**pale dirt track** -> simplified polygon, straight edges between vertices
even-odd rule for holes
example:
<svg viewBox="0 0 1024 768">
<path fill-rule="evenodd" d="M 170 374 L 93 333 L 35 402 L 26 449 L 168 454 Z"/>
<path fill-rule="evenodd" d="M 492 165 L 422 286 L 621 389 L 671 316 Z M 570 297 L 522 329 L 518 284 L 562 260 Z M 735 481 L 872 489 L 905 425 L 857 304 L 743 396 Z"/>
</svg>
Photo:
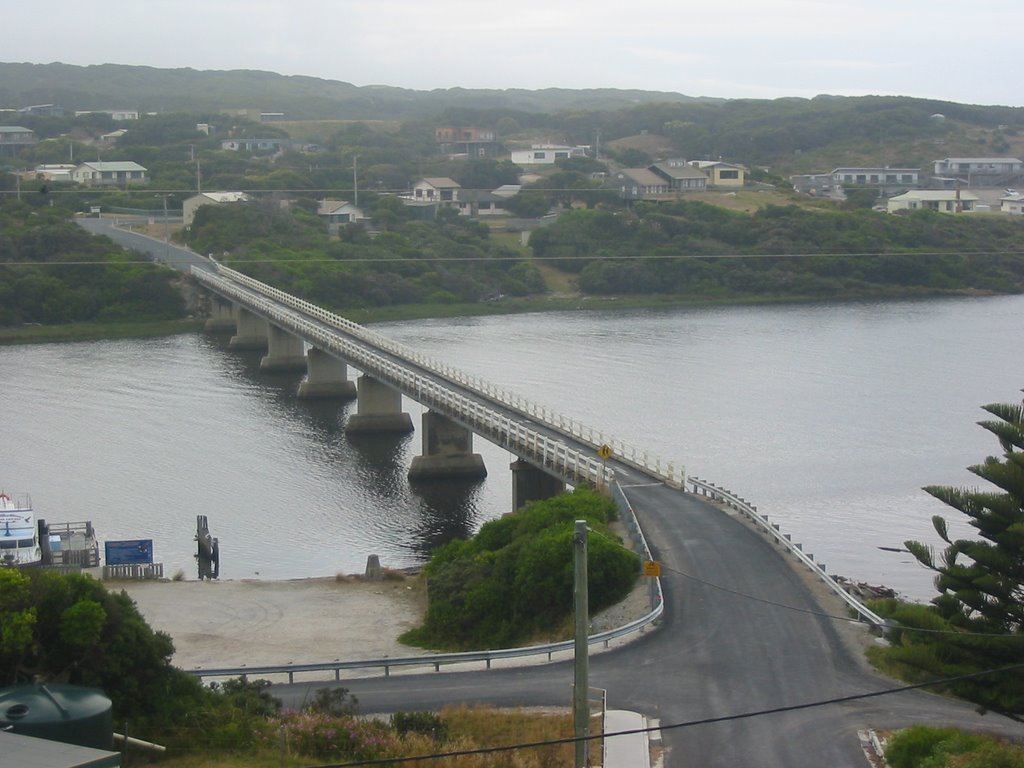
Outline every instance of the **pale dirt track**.
<svg viewBox="0 0 1024 768">
<path fill-rule="evenodd" d="M 417 655 L 423 651 L 400 644 L 397 637 L 421 622 L 424 604 L 415 579 L 372 581 L 325 578 L 282 581 L 255 580 L 106 582 L 109 591 L 125 590 L 153 629 L 165 631 L 173 638 L 176 650 L 171 663 L 185 670 L 206 667 L 322 662 L 336 659 L 351 660 Z"/>
<path fill-rule="evenodd" d="M 355 577 L 276 581 L 244 580 L 206 581 L 109 581 L 104 584 L 110 592 L 124 590 L 133 600 L 151 628 L 165 632 L 173 638 L 176 651 L 171 662 L 182 669 L 325 662 L 337 659 L 347 661 L 421 655 L 429 652 L 399 643 L 398 636 L 421 623 L 426 606 L 422 582 L 413 577 L 370 581 Z M 628 599 L 592 618 L 592 631 L 609 630 L 644 615 L 649 609 L 648 585 L 642 578 Z M 611 648 L 636 637 L 613 642 Z"/>
</svg>

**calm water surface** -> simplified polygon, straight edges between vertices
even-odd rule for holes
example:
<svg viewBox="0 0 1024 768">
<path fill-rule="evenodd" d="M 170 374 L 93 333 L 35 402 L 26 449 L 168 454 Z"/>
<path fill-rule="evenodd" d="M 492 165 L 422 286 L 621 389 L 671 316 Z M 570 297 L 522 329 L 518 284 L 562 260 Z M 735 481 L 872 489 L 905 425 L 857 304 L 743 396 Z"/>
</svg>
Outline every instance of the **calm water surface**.
<svg viewBox="0 0 1024 768">
<path fill-rule="evenodd" d="M 378 331 L 685 467 L 690 473 L 730 488 L 757 505 L 834 572 L 895 587 L 911 598 L 931 598 L 931 575 L 905 555 L 882 550 L 912 538 L 935 542 L 929 517 L 944 513 L 967 534 L 957 515 L 919 489 L 928 484 L 977 485 L 966 467 L 1000 451 L 996 440 L 974 423 L 986 416 L 982 403 L 1018 400 L 1024 381 L 1024 296 L 840 305 L 540 314 L 378 325 Z M 179 569 L 194 579 L 194 516 L 205 513 L 221 542 L 223 578 L 291 578 L 361 571 L 369 553 L 396 567 L 419 564 L 437 542 L 468 534 L 511 508 L 510 453 L 477 439 L 491 476 L 481 483 L 410 486 L 405 476 L 420 437 L 347 437 L 342 430 L 349 406 L 305 404 L 291 397 L 299 379 L 259 374 L 257 355 L 227 352 L 221 339 L 199 336 L 0 348 L 0 487 L 32 494 L 39 515 L 53 521 L 92 519 L 102 539 L 151 538 L 168 575 Z M 423 408 L 406 400 L 416 425 Z"/>
</svg>

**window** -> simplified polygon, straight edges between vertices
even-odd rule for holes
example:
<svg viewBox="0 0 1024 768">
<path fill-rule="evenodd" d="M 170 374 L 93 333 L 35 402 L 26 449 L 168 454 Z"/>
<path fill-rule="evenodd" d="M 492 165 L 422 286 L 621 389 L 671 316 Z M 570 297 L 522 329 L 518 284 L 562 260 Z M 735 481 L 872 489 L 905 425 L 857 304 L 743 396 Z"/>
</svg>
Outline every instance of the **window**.
<svg viewBox="0 0 1024 768">
<path fill-rule="evenodd" d="M 897 174 L 887 174 L 885 178 L 886 183 L 888 184 L 897 183 Z"/>
<path fill-rule="evenodd" d="M 865 174 L 857 174 L 856 177 L 856 183 L 859 184 L 865 184 L 867 178 Z"/>
<path fill-rule="evenodd" d="M 555 159 L 566 159 L 570 156 L 568 152 L 556 152 L 555 155 Z"/>
<path fill-rule="evenodd" d="M 546 153 L 542 151 L 538 151 L 540 152 L 534 152 L 534 156 L 533 154 L 534 159 L 539 160 L 544 160 L 546 157 Z"/>
<path fill-rule="evenodd" d="M 904 183 L 913 183 L 913 175 L 911 174 L 903 174 L 900 180 Z"/>
<path fill-rule="evenodd" d="M 719 173 L 719 178 L 723 180 L 739 180 L 739 170 L 721 170 Z"/>
</svg>

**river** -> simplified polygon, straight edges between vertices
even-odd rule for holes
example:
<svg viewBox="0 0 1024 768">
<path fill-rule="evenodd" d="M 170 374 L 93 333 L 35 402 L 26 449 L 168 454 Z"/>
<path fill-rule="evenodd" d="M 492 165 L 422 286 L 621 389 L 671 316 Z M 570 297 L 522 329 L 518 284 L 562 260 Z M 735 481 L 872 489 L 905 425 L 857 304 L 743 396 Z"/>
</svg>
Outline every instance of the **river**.
<svg viewBox="0 0 1024 768">
<path fill-rule="evenodd" d="M 546 313 L 379 324 L 374 329 L 675 463 L 752 501 L 834 573 L 895 588 L 909 598 L 925 600 L 933 596 L 932 575 L 896 549 L 909 537 L 935 544 L 930 516 L 945 514 L 958 535 L 970 535 L 961 516 L 921 491 L 923 485 L 978 485 L 966 467 L 1000 451 L 997 440 L 975 423 L 986 416 L 981 404 L 1019 400 L 1024 382 L 1024 296 L 785 306 Z M 32 494 L 38 516 L 54 521 L 92 519 L 102 540 L 150 538 L 167 575 L 194 577 L 195 515 L 206 514 L 222 547 L 222 578 L 284 579 L 361 572 L 370 553 L 392 568 L 419 565 L 438 542 L 468 534 L 511 508 L 510 453 L 477 438 L 490 474 L 484 482 L 410 486 L 404 475 L 420 443 L 418 434 L 397 438 L 344 435 L 345 415 L 356 406 L 301 403 L 292 396 L 298 378 L 259 374 L 257 354 L 228 352 L 221 337 L 186 335 L 156 339 L 0 347 L 0 488 Z M 417 426 L 423 408 L 405 401 Z"/>
</svg>

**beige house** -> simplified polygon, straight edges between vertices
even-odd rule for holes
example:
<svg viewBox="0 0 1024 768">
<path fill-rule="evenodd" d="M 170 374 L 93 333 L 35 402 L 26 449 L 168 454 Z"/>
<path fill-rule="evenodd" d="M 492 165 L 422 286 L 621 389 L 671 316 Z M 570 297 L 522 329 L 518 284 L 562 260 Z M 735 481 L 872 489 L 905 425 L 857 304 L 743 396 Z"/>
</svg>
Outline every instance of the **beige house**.
<svg viewBox="0 0 1024 768">
<path fill-rule="evenodd" d="M 933 210 L 948 213 L 955 213 L 968 212 L 975 210 L 978 199 L 977 195 L 959 190 L 912 190 L 890 198 L 887 202 L 887 209 L 889 213 L 905 210 Z"/>
<path fill-rule="evenodd" d="M 558 160 L 573 157 L 585 157 L 590 148 L 586 146 L 577 146 L 573 147 L 561 145 L 534 145 L 529 149 L 515 150 L 511 152 L 511 161 L 518 165 L 552 165 Z"/>
<path fill-rule="evenodd" d="M 183 224 L 186 228 L 190 227 L 194 219 L 196 210 L 205 205 L 215 205 L 236 203 L 249 201 L 250 197 L 245 192 L 225 191 L 200 193 L 183 201 L 182 208 Z"/>
<path fill-rule="evenodd" d="M 461 185 L 447 177 L 427 177 L 420 180 L 415 184 L 409 197 L 416 202 L 439 202 L 450 203 L 458 201 Z"/>
<path fill-rule="evenodd" d="M 712 187 L 719 187 L 736 188 L 745 186 L 747 169 L 743 166 L 719 161 L 702 161 L 696 160 L 689 163 L 707 175 L 707 186 Z"/>
<path fill-rule="evenodd" d="M 71 181 L 89 186 L 122 185 L 129 183 L 149 183 L 146 176 L 147 168 L 131 161 L 98 161 L 79 164 L 71 173 Z"/>
<path fill-rule="evenodd" d="M 1013 215 L 1024 215 L 1024 194 L 1017 192 L 1009 192 L 1000 199 L 1000 208 L 1001 212 Z"/>
</svg>

